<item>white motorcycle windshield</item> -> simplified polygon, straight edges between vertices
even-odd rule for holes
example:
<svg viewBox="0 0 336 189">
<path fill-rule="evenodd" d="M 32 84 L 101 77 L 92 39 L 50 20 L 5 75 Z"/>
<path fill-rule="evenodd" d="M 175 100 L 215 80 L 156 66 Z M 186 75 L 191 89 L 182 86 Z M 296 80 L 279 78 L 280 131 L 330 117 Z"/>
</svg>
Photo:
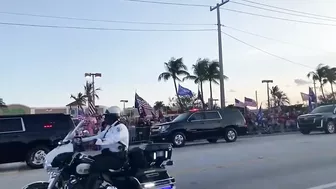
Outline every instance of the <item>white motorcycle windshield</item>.
<svg viewBox="0 0 336 189">
<path fill-rule="evenodd" d="M 74 136 L 78 136 L 78 135 L 84 138 L 92 136 L 97 134 L 98 131 L 94 132 L 92 131 L 96 129 L 90 128 L 90 125 L 86 124 L 84 120 L 82 120 L 73 130 L 69 132 L 67 136 L 63 139 L 63 142 L 67 141 L 71 141 L 74 137 Z M 64 153 L 70 152 L 74 152 L 73 145 L 71 142 L 70 143 L 59 146 L 54 149 L 47 154 L 45 158 L 45 162 L 49 164 L 50 164 L 57 155 Z M 94 155 L 100 152 L 100 149 L 95 147 L 94 142 L 96 141 L 92 141 L 90 142 L 86 142 L 86 145 L 83 145 L 84 149 L 83 149 L 86 153 L 90 155 Z M 80 134 L 85 132 L 90 135 L 84 136 Z M 89 129 L 92 132 L 88 132 Z"/>
<path fill-rule="evenodd" d="M 73 144 L 71 143 L 70 143 L 60 146 L 57 147 L 48 153 L 45 158 L 45 161 L 50 164 L 54 159 L 57 155 L 64 153 L 71 152 L 73 152 Z"/>
</svg>

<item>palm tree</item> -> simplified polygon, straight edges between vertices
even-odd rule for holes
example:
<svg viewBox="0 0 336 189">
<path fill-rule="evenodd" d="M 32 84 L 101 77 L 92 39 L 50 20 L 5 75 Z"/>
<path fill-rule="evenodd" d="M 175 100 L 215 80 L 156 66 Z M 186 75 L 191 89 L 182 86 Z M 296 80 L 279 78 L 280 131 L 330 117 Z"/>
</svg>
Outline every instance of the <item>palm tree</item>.
<svg viewBox="0 0 336 189">
<path fill-rule="evenodd" d="M 4 99 L 0 98 L 0 108 L 2 108 L 7 107 L 7 106 L 3 100 Z"/>
<path fill-rule="evenodd" d="M 325 83 L 326 83 L 324 79 L 325 77 L 325 69 L 323 65 L 324 64 L 319 64 L 316 69 L 315 71 L 312 71 L 307 74 L 307 77 L 312 79 L 314 82 L 318 81 L 320 85 L 320 89 L 322 93 L 323 98 L 325 99 L 325 96 L 323 87 Z"/>
<path fill-rule="evenodd" d="M 70 98 L 73 99 L 76 104 L 77 104 L 78 108 L 80 108 L 83 112 L 83 108 L 82 106 L 86 104 L 87 98 L 87 96 L 80 92 L 80 93 L 77 94 L 77 96 L 71 95 Z"/>
<path fill-rule="evenodd" d="M 212 101 L 213 97 L 212 88 L 212 83 L 219 84 L 220 76 L 220 71 L 219 62 L 217 61 L 211 61 L 208 65 L 207 75 L 206 78 L 209 82 L 210 88 L 210 98 Z M 224 75 L 224 79 L 227 80 L 228 78 L 228 77 Z M 210 108 L 212 108 L 211 106 Z M 211 104 L 212 106 L 212 103 Z"/>
<path fill-rule="evenodd" d="M 165 107 L 165 103 L 164 105 L 163 101 L 157 101 L 154 103 L 154 107 L 152 107 L 156 110 L 160 110 L 164 108 Z"/>
<path fill-rule="evenodd" d="M 330 68 L 329 66 L 325 66 L 323 67 L 324 71 L 324 75 L 325 73 L 324 77 L 325 77 L 323 82 L 326 83 L 328 82 L 330 84 L 331 88 L 331 89 L 333 100 L 335 100 L 335 98 L 333 86 L 336 82 L 336 67 Z"/>
<path fill-rule="evenodd" d="M 95 98 L 98 99 L 99 99 L 99 97 L 97 93 L 97 91 L 101 91 L 101 88 L 96 88 L 94 91 L 93 88 L 94 86 L 92 82 L 88 82 L 88 80 L 84 86 L 84 96 L 86 97 L 87 101 L 91 101 L 94 93 Z"/>
<path fill-rule="evenodd" d="M 183 81 L 187 79 L 193 80 L 196 85 L 197 83 L 200 87 L 200 90 L 202 97 L 203 98 L 204 95 L 203 90 L 203 82 L 207 80 L 207 73 L 208 69 L 209 59 L 201 59 L 199 58 L 196 63 L 197 64 L 192 65 L 193 73 L 193 75 L 189 75 L 184 78 L 183 77 Z M 202 102 L 204 102 L 204 99 L 201 98 Z M 203 105 L 204 107 L 204 104 Z"/>
<path fill-rule="evenodd" d="M 179 102 L 181 109 L 184 109 L 183 105 L 180 98 L 177 93 L 177 85 L 176 81 L 180 81 L 182 80 L 178 77 L 181 76 L 187 76 L 191 75 L 187 72 L 187 66 L 183 63 L 183 59 L 182 58 L 174 59 L 176 58 L 171 58 L 169 61 L 164 63 L 166 72 L 161 73 L 158 77 L 158 81 L 164 80 L 165 81 L 170 80 L 168 79 L 173 79 L 175 90 L 176 95 L 179 101 Z"/>
<path fill-rule="evenodd" d="M 270 92 L 272 96 L 274 105 L 275 107 L 278 106 L 286 105 L 290 103 L 289 99 L 286 94 L 282 91 L 280 89 L 277 85 L 272 87 L 271 86 Z"/>
</svg>

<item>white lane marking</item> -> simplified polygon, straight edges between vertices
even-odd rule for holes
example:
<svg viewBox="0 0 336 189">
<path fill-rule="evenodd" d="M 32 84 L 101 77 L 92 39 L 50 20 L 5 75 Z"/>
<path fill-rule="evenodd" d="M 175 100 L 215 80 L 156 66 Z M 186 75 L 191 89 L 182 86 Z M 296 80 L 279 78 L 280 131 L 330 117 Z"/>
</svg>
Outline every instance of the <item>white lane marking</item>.
<svg viewBox="0 0 336 189">
<path fill-rule="evenodd" d="M 329 189 L 327 188 L 335 187 L 336 186 L 336 182 L 334 182 L 326 184 L 313 187 L 307 189 Z"/>
</svg>

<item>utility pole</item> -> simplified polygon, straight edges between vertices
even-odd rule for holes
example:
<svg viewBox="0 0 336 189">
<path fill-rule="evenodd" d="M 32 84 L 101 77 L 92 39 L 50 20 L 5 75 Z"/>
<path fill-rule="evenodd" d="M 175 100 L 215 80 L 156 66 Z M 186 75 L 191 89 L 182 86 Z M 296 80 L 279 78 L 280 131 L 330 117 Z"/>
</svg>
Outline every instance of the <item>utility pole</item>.
<svg viewBox="0 0 336 189">
<path fill-rule="evenodd" d="M 221 108 L 224 108 L 225 106 L 225 96 L 224 79 L 223 61 L 222 52 L 222 44 L 221 29 L 220 12 L 220 7 L 225 4 L 229 2 L 229 0 L 224 1 L 225 0 L 221 0 L 223 1 L 220 3 L 217 3 L 215 7 L 210 7 L 210 11 L 217 10 L 217 18 L 218 36 L 218 43 L 219 57 L 220 75 L 220 94 Z"/>
<path fill-rule="evenodd" d="M 266 83 L 267 85 L 267 91 L 268 105 L 268 109 L 270 109 L 270 96 L 269 83 L 273 83 L 273 80 L 262 80 L 262 83 Z"/>
</svg>

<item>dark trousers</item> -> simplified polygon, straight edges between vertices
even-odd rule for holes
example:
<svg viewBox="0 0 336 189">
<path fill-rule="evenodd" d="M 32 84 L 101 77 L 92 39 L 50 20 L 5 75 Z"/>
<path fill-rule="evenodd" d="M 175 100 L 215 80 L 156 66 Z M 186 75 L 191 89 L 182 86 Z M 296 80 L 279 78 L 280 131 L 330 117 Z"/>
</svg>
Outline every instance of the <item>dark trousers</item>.
<svg viewBox="0 0 336 189">
<path fill-rule="evenodd" d="M 120 154 L 121 153 L 117 153 L 111 152 L 107 150 L 103 150 L 101 154 L 94 156 L 93 159 L 95 160 L 92 164 L 90 168 L 90 175 L 88 176 L 86 184 L 85 189 L 98 189 L 100 185 L 102 182 L 100 179 L 100 174 L 105 171 L 107 171 L 110 169 L 116 170 L 121 168 L 123 166 L 124 160 Z"/>
</svg>

